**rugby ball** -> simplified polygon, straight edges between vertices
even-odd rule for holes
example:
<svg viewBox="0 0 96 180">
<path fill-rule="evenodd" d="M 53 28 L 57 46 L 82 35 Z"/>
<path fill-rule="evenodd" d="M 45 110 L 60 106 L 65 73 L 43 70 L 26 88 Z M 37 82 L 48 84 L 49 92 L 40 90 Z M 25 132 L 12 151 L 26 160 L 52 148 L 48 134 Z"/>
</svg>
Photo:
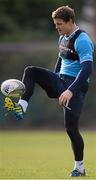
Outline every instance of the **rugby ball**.
<svg viewBox="0 0 96 180">
<path fill-rule="evenodd" d="M 19 80 L 15 79 L 7 79 L 9 80 L 4 80 L 6 81 L 2 82 L 1 87 L 1 91 L 3 94 L 4 95 L 10 97 L 17 98 L 21 96 L 21 94 L 22 96 L 25 91 L 25 86 L 23 82 Z"/>
</svg>

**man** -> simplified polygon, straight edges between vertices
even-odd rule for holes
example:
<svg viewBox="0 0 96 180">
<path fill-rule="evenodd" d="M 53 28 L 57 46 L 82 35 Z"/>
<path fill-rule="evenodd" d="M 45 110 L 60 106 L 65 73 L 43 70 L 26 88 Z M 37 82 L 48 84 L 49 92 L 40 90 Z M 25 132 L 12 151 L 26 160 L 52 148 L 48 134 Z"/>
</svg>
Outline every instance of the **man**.
<svg viewBox="0 0 96 180">
<path fill-rule="evenodd" d="M 74 10 L 67 6 L 60 7 L 52 12 L 53 21 L 60 36 L 59 41 L 59 53 L 57 62 L 55 68 L 54 72 L 49 71 L 49 70 L 38 67 L 34 67 L 30 66 L 25 69 L 22 81 L 26 85 L 26 90 L 19 101 L 18 104 L 13 102 L 8 98 L 5 99 L 5 107 L 9 110 L 11 105 L 12 109 L 17 119 L 22 119 L 24 114 L 26 111 L 30 97 L 33 95 L 34 87 L 35 83 L 39 84 L 46 92 L 50 98 L 59 98 L 59 104 L 63 107 L 64 111 L 65 126 L 68 135 L 71 141 L 73 151 L 74 155 L 74 159 L 75 163 L 73 171 L 71 173 L 71 177 L 81 176 L 85 176 L 85 171 L 83 163 L 83 159 L 84 143 L 82 136 L 80 134 L 78 126 L 82 107 L 84 102 L 85 95 L 88 89 L 89 85 L 89 78 L 92 72 L 93 50 L 93 45 L 91 40 L 87 34 L 83 31 L 79 29 L 75 22 L 75 15 Z"/>
</svg>

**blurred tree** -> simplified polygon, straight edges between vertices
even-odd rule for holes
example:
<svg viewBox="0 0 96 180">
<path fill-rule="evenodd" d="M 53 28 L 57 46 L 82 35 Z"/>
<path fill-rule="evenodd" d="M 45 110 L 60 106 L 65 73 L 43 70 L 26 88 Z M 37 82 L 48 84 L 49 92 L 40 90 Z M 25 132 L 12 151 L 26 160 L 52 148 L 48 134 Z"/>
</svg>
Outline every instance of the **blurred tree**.
<svg viewBox="0 0 96 180">
<path fill-rule="evenodd" d="M 42 27 L 46 29 L 47 30 L 50 25 L 50 28 L 52 24 L 50 20 L 51 19 L 51 15 L 52 11 L 56 9 L 58 7 L 64 5 L 69 5 L 73 8 L 74 8 L 78 17 L 79 17 L 80 13 L 80 10 L 83 4 L 83 1 L 85 0 L 78 0 L 78 6 L 76 6 L 76 4 L 75 0 L 71 1 L 72 0 L 64 0 L 66 1 L 60 0 L 41 0 L 37 1 L 39 0 L 0 0 L 0 8 L 1 22 L 4 15 L 5 18 L 6 16 L 6 20 L 5 24 L 7 23 L 8 17 L 12 19 L 12 24 L 14 20 L 14 24 L 15 23 L 22 28 L 30 27 L 31 28 L 42 28 Z M 9 22 L 9 26 L 13 26 L 10 24 Z M 2 25 L 3 27 L 4 30 L 4 25 Z M 6 29 L 7 29 L 6 25 L 5 28 Z M 15 26 L 14 29 L 15 31 Z"/>
</svg>

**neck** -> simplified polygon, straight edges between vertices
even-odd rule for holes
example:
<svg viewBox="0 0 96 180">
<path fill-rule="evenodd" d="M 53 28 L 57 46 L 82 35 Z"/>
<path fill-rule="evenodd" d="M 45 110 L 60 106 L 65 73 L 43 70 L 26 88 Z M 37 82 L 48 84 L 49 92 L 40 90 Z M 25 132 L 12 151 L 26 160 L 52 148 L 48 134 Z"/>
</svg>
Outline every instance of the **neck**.
<svg viewBox="0 0 96 180">
<path fill-rule="evenodd" d="M 78 26 L 76 24 L 72 24 L 72 25 L 68 33 L 66 33 L 66 36 L 70 36 L 72 33 L 78 29 Z"/>
</svg>

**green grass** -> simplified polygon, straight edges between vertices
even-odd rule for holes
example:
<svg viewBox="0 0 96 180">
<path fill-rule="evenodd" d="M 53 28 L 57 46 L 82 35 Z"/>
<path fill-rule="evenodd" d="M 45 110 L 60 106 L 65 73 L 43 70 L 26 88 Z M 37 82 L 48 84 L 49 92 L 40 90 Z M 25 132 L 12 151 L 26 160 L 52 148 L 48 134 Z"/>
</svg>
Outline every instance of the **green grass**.
<svg viewBox="0 0 96 180">
<path fill-rule="evenodd" d="M 74 164 L 73 156 L 71 148 L 69 139 L 66 134 L 65 132 L 55 131 L 21 131 L 23 132 L 17 131 L 5 132 L 0 132 L 0 178 L 3 179 L 72 179 L 68 177 L 72 169 Z M 84 131 L 82 132 L 85 142 L 85 158 L 84 162 L 86 169 L 87 173 L 87 177 L 85 178 L 77 178 L 80 179 L 96 179 L 96 133 L 94 132 L 88 132 Z"/>
</svg>

